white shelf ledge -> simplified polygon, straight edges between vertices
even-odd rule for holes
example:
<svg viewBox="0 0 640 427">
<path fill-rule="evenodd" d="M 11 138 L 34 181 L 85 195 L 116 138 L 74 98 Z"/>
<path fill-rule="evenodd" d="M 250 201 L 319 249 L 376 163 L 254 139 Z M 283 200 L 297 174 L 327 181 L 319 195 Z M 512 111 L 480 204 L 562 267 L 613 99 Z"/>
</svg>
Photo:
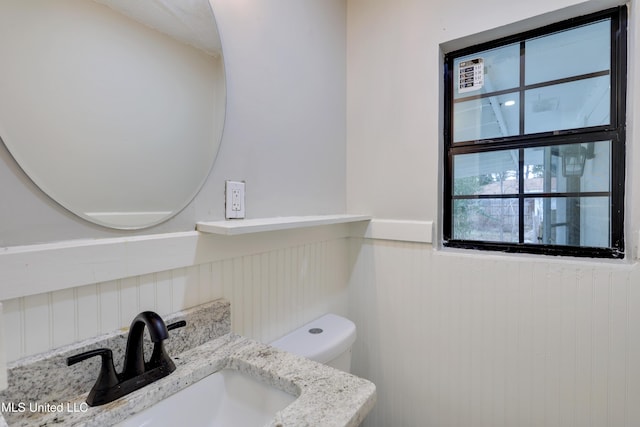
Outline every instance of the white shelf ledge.
<svg viewBox="0 0 640 427">
<path fill-rule="evenodd" d="M 233 235 L 300 228 L 327 225 L 364 221 L 370 220 L 372 216 L 364 215 L 359 215 L 341 214 L 338 215 L 302 216 L 286 217 L 281 217 L 254 219 L 230 220 L 206 222 L 198 222 L 196 228 L 199 232 L 226 235 Z"/>
</svg>

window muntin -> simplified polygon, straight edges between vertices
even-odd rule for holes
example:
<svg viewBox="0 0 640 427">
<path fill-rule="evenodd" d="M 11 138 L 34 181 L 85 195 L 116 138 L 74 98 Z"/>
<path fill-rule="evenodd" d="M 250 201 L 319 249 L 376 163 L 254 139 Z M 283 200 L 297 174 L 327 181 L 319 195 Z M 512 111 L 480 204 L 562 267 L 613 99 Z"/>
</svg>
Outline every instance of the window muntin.
<svg viewBox="0 0 640 427">
<path fill-rule="evenodd" d="M 448 54 L 446 58 L 445 141 L 447 158 L 445 166 L 444 245 L 449 246 L 510 251 L 621 258 L 623 254 L 624 126 L 626 9 L 622 7 L 590 16 L 576 19 L 488 44 Z M 479 88 L 473 80 L 463 91 L 461 72 L 471 70 L 460 65 L 483 63 L 484 71 Z"/>
</svg>

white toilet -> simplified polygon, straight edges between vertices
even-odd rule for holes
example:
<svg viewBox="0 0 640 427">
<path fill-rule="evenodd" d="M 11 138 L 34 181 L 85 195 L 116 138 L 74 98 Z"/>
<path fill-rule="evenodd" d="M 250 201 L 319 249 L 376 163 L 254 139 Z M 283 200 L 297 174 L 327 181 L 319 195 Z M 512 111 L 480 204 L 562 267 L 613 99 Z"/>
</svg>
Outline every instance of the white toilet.
<svg viewBox="0 0 640 427">
<path fill-rule="evenodd" d="M 351 371 L 351 356 L 352 346 L 356 338 L 356 328 L 354 323 L 350 320 L 334 314 L 327 314 L 295 330 L 270 344 L 272 346 L 307 358 L 347 372 Z"/>
</svg>

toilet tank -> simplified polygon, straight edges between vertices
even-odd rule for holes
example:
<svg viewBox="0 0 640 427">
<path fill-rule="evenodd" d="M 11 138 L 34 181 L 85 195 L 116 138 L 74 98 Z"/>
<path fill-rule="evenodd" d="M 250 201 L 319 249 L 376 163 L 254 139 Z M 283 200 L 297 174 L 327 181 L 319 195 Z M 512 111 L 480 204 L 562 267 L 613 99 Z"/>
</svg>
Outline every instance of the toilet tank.
<svg viewBox="0 0 640 427">
<path fill-rule="evenodd" d="M 350 320 L 334 314 L 327 314 L 295 330 L 270 344 L 272 346 L 293 353 L 347 372 L 351 371 L 351 350 L 356 337 L 356 328 L 354 323 Z"/>
</svg>

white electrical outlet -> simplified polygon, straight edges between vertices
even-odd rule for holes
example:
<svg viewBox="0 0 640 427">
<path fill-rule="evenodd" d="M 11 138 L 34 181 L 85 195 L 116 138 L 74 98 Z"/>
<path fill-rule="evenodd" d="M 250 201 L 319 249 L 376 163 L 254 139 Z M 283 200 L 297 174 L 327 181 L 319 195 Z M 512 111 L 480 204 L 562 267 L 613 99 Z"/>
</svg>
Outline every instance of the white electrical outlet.
<svg viewBox="0 0 640 427">
<path fill-rule="evenodd" d="M 238 219 L 245 218 L 245 182 L 237 181 L 225 181 L 225 210 L 227 219 Z"/>
</svg>

